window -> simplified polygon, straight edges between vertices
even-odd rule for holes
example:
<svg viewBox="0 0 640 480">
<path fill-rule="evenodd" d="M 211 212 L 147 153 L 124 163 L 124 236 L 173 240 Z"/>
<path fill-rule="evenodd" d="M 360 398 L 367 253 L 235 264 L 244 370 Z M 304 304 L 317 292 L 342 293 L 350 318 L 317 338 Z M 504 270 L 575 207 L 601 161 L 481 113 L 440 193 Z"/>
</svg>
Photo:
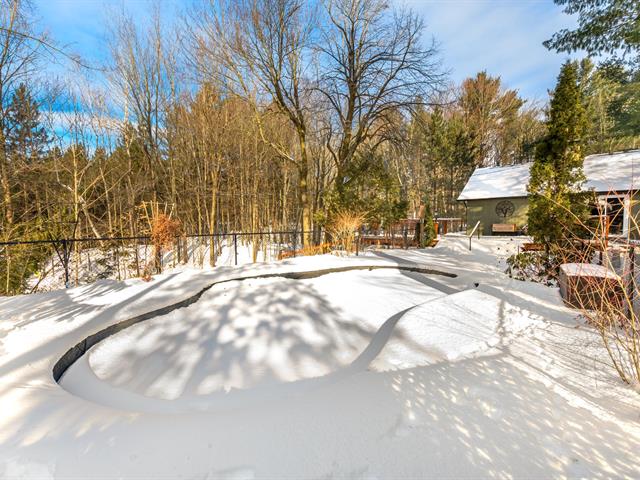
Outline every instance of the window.
<svg viewBox="0 0 640 480">
<path fill-rule="evenodd" d="M 629 195 L 603 195 L 598 197 L 597 205 L 592 206 L 591 213 L 594 218 L 599 219 L 601 227 L 608 232 L 608 236 L 625 236 L 628 230 Z"/>
</svg>

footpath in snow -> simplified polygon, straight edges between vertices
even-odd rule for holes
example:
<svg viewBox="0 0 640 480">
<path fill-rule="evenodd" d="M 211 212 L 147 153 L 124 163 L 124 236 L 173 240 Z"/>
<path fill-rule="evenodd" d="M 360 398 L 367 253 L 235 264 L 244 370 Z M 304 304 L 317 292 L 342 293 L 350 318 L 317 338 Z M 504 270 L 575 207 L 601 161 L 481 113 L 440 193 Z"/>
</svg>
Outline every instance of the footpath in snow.
<svg viewBox="0 0 640 480">
<path fill-rule="evenodd" d="M 619 383 L 596 334 L 562 303 L 555 288 L 510 279 L 504 272 L 507 257 L 517 249 L 517 239 L 505 238 L 480 239 L 469 253 L 466 238 L 450 236 L 429 250 L 386 250 L 349 258 L 326 256 L 211 270 L 176 269 L 145 283 L 135 278 L 124 282 L 104 281 L 79 288 L 0 300 L 0 478 L 185 478 L 189 479 L 474 477 L 479 478 L 637 477 L 640 470 L 640 393 Z M 69 368 L 58 385 L 52 378 L 52 367 L 70 347 L 107 326 L 190 297 L 211 284 L 244 276 L 356 266 L 392 266 L 419 265 L 456 276 L 431 275 L 394 269 L 346 271 L 297 280 L 278 276 L 220 283 L 210 288 L 194 304 L 131 326 L 98 343 Z"/>
</svg>

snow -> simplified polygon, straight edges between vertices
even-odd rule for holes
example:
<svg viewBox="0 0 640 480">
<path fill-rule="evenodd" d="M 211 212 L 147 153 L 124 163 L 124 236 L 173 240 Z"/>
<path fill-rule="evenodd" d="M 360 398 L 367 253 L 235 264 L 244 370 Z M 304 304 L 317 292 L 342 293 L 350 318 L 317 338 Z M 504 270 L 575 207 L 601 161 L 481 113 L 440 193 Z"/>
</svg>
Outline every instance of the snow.
<svg viewBox="0 0 640 480">
<path fill-rule="evenodd" d="M 504 272 L 507 258 L 526 239 L 496 238 L 474 239 L 472 252 L 465 236 L 447 236 L 432 250 L 386 250 L 356 257 L 316 256 L 273 263 L 200 270 L 185 268 L 168 271 L 148 283 L 135 279 L 119 282 L 108 280 L 68 290 L 0 299 L 0 478 L 184 478 L 188 479 L 315 478 L 604 478 L 637 477 L 640 466 L 636 448 L 640 441 L 639 392 L 619 382 L 596 333 L 561 302 L 557 289 L 509 278 Z M 224 280 L 190 306 L 130 327 L 96 345 L 65 374 L 62 387 L 52 379 L 52 366 L 69 347 L 106 326 L 189 297 L 210 284 Z M 458 275 L 452 278 L 390 269 L 349 271 L 300 280 L 278 277 L 232 280 L 244 276 L 351 266 L 390 266 L 398 264 L 416 264 Z"/>
<path fill-rule="evenodd" d="M 605 154 L 595 155 L 589 156 L 585 158 L 584 171 L 587 178 L 587 183 L 586 188 L 591 189 L 597 192 L 624 192 L 636 190 L 640 188 L 640 172 L 638 171 L 640 160 L 640 149 L 626 152 L 618 153 L 609 155 Z"/>
<path fill-rule="evenodd" d="M 593 277 L 609 278 L 617 280 L 620 280 L 620 276 L 605 266 L 592 264 L 578 263 L 568 263 L 560 265 L 560 270 L 568 276 L 577 276 L 579 275 Z"/>
<path fill-rule="evenodd" d="M 494 167 L 476 168 L 458 197 L 458 201 L 479 199 L 498 198 L 523 197 L 528 196 L 527 187 L 529 180 L 529 171 L 532 164 L 528 163 L 519 165 L 499 167 Z"/>
<path fill-rule="evenodd" d="M 494 355 L 499 351 L 496 347 L 510 343 L 510 339 L 525 329 L 540 324 L 537 318 L 495 297 L 476 290 L 466 290 L 441 300 L 421 305 L 408 312 L 399 322 L 392 336 L 381 353 L 373 362 L 373 368 L 380 371 L 411 368 L 425 364 L 459 360 L 484 355 Z"/>
<path fill-rule="evenodd" d="M 99 379 L 142 395 L 172 400 L 234 389 L 259 387 L 325 375 L 350 364 L 371 341 L 372 337 L 387 317 L 421 302 L 445 295 L 393 270 L 376 270 L 335 273 L 313 279 L 297 280 L 278 278 L 253 279 L 222 284 L 209 290 L 193 305 L 136 325 L 120 332 L 89 351 L 88 364 Z M 63 387 L 74 388 L 78 383 L 82 391 L 87 390 L 73 378 L 76 372 L 73 368 L 64 376 Z"/>
<path fill-rule="evenodd" d="M 584 185 L 584 189 L 601 193 L 634 191 L 640 187 L 640 149 L 631 151 L 611 154 L 592 155 L 584 158 L 584 172 L 587 179 Z M 481 199 L 526 197 L 531 163 L 511 166 L 476 168 L 460 195 L 457 200 L 474 200 Z"/>
</svg>

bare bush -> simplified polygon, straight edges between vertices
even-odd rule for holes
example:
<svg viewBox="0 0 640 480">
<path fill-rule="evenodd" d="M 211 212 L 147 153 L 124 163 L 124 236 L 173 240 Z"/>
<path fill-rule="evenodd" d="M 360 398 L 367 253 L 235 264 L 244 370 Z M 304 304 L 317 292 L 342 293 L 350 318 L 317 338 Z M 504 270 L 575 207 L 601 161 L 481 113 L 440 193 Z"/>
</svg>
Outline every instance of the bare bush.
<svg viewBox="0 0 640 480">
<path fill-rule="evenodd" d="M 166 248 L 172 247 L 175 241 L 176 237 L 182 233 L 182 225 L 180 221 L 172 218 L 168 215 L 164 213 L 159 213 L 153 218 L 151 228 L 151 239 L 154 249 L 154 256 L 156 264 L 156 270 L 161 272 L 162 262 L 162 256 Z"/>
<path fill-rule="evenodd" d="M 587 238 L 579 238 L 567 229 L 566 238 L 562 249 L 557 249 L 554 253 L 560 263 L 578 264 L 582 270 L 578 272 L 570 287 L 576 291 L 569 303 L 582 311 L 585 318 L 599 333 L 620 378 L 627 384 L 640 384 L 640 326 L 638 322 L 640 285 L 637 269 L 635 265 L 635 253 L 637 246 L 630 238 L 630 231 L 638 231 L 637 219 L 632 217 L 629 202 L 622 208 L 612 212 L 607 208 L 606 201 L 599 200 L 589 221 L 581 223 L 581 227 L 588 232 Z M 612 235 L 612 225 L 621 225 L 625 210 L 628 211 L 626 231 L 622 230 L 619 235 Z M 597 269 L 593 268 L 593 264 L 599 265 Z"/>
</svg>

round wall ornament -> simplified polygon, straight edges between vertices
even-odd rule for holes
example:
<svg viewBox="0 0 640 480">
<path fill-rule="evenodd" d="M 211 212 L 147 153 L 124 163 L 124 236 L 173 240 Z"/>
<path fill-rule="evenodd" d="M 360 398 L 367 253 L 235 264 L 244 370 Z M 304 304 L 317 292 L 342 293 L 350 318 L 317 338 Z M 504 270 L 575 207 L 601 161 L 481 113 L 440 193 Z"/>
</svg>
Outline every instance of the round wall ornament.
<svg viewBox="0 0 640 480">
<path fill-rule="evenodd" d="M 499 216 L 505 219 L 513 215 L 515 208 L 514 204 L 510 201 L 506 200 L 503 200 L 498 202 L 495 208 L 495 213 Z"/>
</svg>

